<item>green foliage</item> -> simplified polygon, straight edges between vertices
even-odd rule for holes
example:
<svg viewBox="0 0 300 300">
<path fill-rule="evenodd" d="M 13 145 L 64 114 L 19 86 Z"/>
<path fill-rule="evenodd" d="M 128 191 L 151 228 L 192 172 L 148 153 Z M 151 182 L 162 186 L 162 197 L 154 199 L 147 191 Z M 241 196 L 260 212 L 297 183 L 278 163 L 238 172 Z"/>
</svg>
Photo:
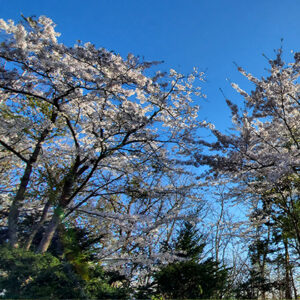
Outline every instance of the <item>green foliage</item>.
<svg viewBox="0 0 300 300">
<path fill-rule="evenodd" d="M 87 262 L 83 263 L 82 259 L 78 261 L 75 259 L 70 262 L 57 258 L 49 253 L 41 254 L 37 254 L 31 251 L 26 251 L 23 249 L 12 249 L 1 245 L 0 252 L 0 293 L 4 288 L 6 291 L 5 298 L 21 299 L 24 298 L 44 299 L 63 298 L 70 299 L 74 298 L 87 299 L 113 299 L 126 298 L 127 294 L 127 290 L 121 287 L 113 287 L 111 283 L 112 275 L 105 272 L 102 267 L 90 262 L 89 267 Z"/>
<path fill-rule="evenodd" d="M 158 291 L 167 298 L 172 299 L 207 299 L 216 295 L 218 291 L 222 291 L 226 285 L 227 273 L 227 269 L 220 269 L 217 263 L 209 259 L 202 263 L 197 263 L 193 261 L 189 261 L 170 264 L 157 273 L 155 276 L 156 281 L 158 285 Z"/>
<path fill-rule="evenodd" d="M 59 231 L 60 238 L 63 248 L 63 256 L 73 267 L 75 271 L 84 281 L 84 289 L 88 298 L 105 299 L 112 299 L 126 298 L 128 291 L 123 285 L 124 278 L 123 278 L 116 273 L 110 272 L 105 272 L 103 268 L 96 262 L 96 258 L 94 257 L 92 243 L 96 241 L 90 239 L 86 231 L 83 229 L 77 227 L 61 226 Z M 118 285 L 119 287 L 113 286 Z"/>
<path fill-rule="evenodd" d="M 128 294 L 129 292 L 128 288 L 124 284 L 124 278 L 117 276 L 119 274 L 105 272 L 101 266 L 94 266 L 90 271 L 90 277 L 88 281 L 86 281 L 85 290 L 89 298 L 98 299 L 124 299 L 128 298 Z"/>
<path fill-rule="evenodd" d="M 33 252 L 22 249 L 12 249 L 2 246 L 0 249 L 0 284 L 1 288 L 6 290 L 5 297 L 18 299 L 23 298 L 81 298 L 84 294 L 81 285 L 82 281 L 73 271 L 71 267 L 68 263 L 62 262 L 57 258 L 48 253 L 44 254 L 36 254 Z"/>
<path fill-rule="evenodd" d="M 207 299 L 218 295 L 222 293 L 226 286 L 227 278 L 228 274 L 227 269 L 219 267 L 219 264 L 211 259 L 207 259 L 205 262 L 200 262 L 200 255 L 203 251 L 205 244 L 201 243 L 195 227 L 188 223 L 186 223 L 180 232 L 177 240 L 175 248 L 184 259 L 183 261 L 179 261 L 168 265 L 162 268 L 155 275 L 155 282 L 157 285 L 158 293 L 167 299 Z"/>
<path fill-rule="evenodd" d="M 203 237 L 198 235 L 198 230 L 191 223 L 187 222 L 186 222 L 181 230 L 179 231 L 178 238 L 175 244 L 175 249 L 178 254 L 179 257 L 188 258 L 189 260 L 198 261 L 202 253 L 205 246 L 205 243 L 201 243 L 202 238 Z"/>
</svg>

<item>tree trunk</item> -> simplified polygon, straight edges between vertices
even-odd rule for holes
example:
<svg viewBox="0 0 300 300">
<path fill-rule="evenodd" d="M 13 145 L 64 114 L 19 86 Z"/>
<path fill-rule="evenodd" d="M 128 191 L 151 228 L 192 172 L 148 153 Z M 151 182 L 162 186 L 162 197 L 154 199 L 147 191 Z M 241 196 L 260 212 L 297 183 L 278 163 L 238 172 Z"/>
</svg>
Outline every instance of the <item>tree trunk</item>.
<svg viewBox="0 0 300 300">
<path fill-rule="evenodd" d="M 33 152 L 27 161 L 24 157 L 23 159 L 26 163 L 26 167 L 22 176 L 18 190 L 10 208 L 8 220 L 8 230 L 9 242 L 12 247 L 17 248 L 18 246 L 18 225 L 19 211 L 19 207 L 21 203 L 24 199 L 26 190 L 30 180 L 31 172 L 32 174 L 33 165 L 37 160 L 42 147 L 42 143 L 43 143 L 50 132 L 51 129 L 45 128 L 38 139 Z M 57 117 L 57 112 L 53 111 L 51 118 L 51 122 L 54 123 Z"/>
<path fill-rule="evenodd" d="M 290 267 L 289 256 L 288 245 L 287 240 L 284 239 L 283 244 L 284 242 L 285 252 L 285 299 L 292 299 L 291 283 L 290 274 Z"/>
<path fill-rule="evenodd" d="M 8 219 L 8 231 L 9 241 L 10 245 L 14 248 L 18 248 L 19 244 L 18 243 L 18 227 L 19 207 L 20 203 L 24 200 L 25 193 L 29 182 L 32 171 L 32 164 L 28 162 L 21 180 L 20 185 L 15 197 L 14 198 L 12 204 L 10 208 Z"/>
<path fill-rule="evenodd" d="M 290 275 L 292 286 L 292 287 L 294 294 L 294 299 L 298 299 L 297 288 L 295 284 L 293 272 L 292 268 L 290 268 Z"/>
<path fill-rule="evenodd" d="M 42 253 L 46 252 L 48 249 L 58 226 L 60 222 L 64 215 L 65 208 L 67 207 L 71 200 L 70 196 L 71 196 L 75 178 L 76 171 L 78 167 L 78 160 L 79 162 L 78 158 L 77 161 L 74 166 L 72 170 L 65 178 L 65 180 L 61 196 L 59 200 L 59 204 L 55 210 L 51 220 L 48 226 L 38 247 L 38 248 L 37 252 Z"/>
<path fill-rule="evenodd" d="M 59 225 L 61 221 L 64 210 L 59 206 L 55 211 L 49 224 L 38 247 L 37 252 L 40 253 L 45 253 L 48 249 L 50 245 L 57 228 Z"/>
<path fill-rule="evenodd" d="M 40 220 L 39 221 L 34 227 L 33 230 L 30 235 L 26 243 L 25 248 L 27 250 L 29 250 L 31 246 L 33 240 L 36 235 L 41 227 L 44 223 L 46 220 L 47 215 L 49 207 L 50 207 L 50 202 L 51 204 L 50 198 L 45 205 L 43 211 L 43 213 Z"/>
</svg>

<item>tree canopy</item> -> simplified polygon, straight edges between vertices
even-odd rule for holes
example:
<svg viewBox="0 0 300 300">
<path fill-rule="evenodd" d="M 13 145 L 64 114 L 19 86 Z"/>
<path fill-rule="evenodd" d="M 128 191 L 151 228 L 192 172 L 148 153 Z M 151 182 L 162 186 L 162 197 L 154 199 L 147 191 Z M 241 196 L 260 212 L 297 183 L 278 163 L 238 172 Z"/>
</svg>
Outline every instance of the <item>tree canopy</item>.
<svg viewBox="0 0 300 300">
<path fill-rule="evenodd" d="M 154 238 L 159 227 L 168 225 L 172 219 L 180 218 L 180 210 L 192 194 L 193 184 L 180 179 L 186 172 L 183 167 L 178 165 L 178 161 L 185 162 L 189 154 L 195 150 L 195 133 L 200 126 L 197 116 L 198 106 L 192 103 L 192 93 L 201 94 L 200 88 L 191 84 L 197 79 L 202 80 L 202 75 L 195 71 L 186 77 L 173 70 L 168 74 L 159 71 L 150 76 L 149 68 L 157 63 L 143 62 L 131 54 L 125 59 L 104 49 L 97 49 L 90 43 L 80 44 L 70 47 L 58 42 L 54 24 L 51 19 L 42 16 L 36 20 L 28 18 L 22 23 L 0 21 L 0 28 L 6 34 L 0 48 L 1 138 L 1 158 L 4 193 L 2 199 L 3 215 L 7 214 L 8 238 L 12 247 L 25 246 L 28 250 L 36 233 L 43 226 L 44 234 L 36 250 L 41 253 L 46 252 L 61 221 L 78 223 L 82 226 L 90 226 L 110 243 L 105 256 L 109 256 L 121 247 L 142 247 L 141 243 L 147 243 Z M 34 225 L 27 229 L 27 239 L 20 240 L 19 222 L 26 216 L 32 216 Z M 111 242 L 115 235 L 120 235 L 116 246 L 112 247 Z M 98 224 L 90 222 L 91 218 L 97 219 Z M 138 226 L 138 234 L 134 232 Z"/>
</svg>

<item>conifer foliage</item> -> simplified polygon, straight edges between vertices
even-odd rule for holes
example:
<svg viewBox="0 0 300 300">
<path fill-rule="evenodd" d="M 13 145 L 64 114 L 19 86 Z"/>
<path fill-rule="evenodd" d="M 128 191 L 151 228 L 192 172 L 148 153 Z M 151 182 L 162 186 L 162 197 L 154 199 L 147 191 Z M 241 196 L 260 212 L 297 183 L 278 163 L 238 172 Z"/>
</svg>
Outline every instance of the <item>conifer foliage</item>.
<svg viewBox="0 0 300 300">
<path fill-rule="evenodd" d="M 183 259 L 163 267 L 160 271 L 155 274 L 155 282 L 157 285 L 157 291 L 167 299 L 208 299 L 212 297 L 220 298 L 226 293 L 227 279 L 228 271 L 211 258 L 205 260 L 201 259 L 205 243 L 201 242 L 202 238 L 198 235 L 196 227 L 190 223 L 186 222 L 180 231 L 176 242 L 174 251 L 177 252 L 178 257 Z"/>
</svg>

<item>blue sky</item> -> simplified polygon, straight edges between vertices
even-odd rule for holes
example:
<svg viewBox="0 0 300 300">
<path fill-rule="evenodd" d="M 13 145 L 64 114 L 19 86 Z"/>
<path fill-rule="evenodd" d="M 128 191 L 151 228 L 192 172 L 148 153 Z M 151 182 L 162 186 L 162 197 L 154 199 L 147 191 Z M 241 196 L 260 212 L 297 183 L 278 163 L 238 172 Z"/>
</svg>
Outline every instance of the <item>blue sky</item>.
<svg viewBox="0 0 300 300">
<path fill-rule="evenodd" d="M 53 19 L 57 26 L 57 31 L 62 33 L 60 41 L 72 46 L 78 39 L 84 42 L 90 41 L 99 47 L 103 47 L 125 56 L 130 52 L 143 57 L 147 60 L 164 60 L 161 69 L 166 70 L 173 68 L 183 73 L 191 72 L 194 65 L 207 73 L 207 82 L 202 86 L 208 97 L 206 101 L 199 102 L 202 108 L 200 118 L 215 122 L 218 128 L 224 128 L 229 126 L 228 118 L 230 113 L 226 107 L 224 98 L 219 90 L 221 88 L 227 97 L 237 102 L 241 99 L 232 89 L 227 79 L 238 83 L 246 90 L 250 87 L 246 80 L 238 73 L 233 61 L 258 77 L 264 74 L 264 69 L 268 67 L 267 60 L 262 56 L 264 52 L 269 58 L 274 58 L 274 49 L 281 47 L 281 38 L 283 38 L 283 48 L 287 57 L 291 59 L 290 50 L 298 51 L 300 43 L 300 0 L 294 0 L 155 0 L 53 0 L 49 1 L 37 0 L 0 0 L 0 18 L 19 20 L 22 12 L 25 16 L 37 15 L 45 15 Z"/>
</svg>

